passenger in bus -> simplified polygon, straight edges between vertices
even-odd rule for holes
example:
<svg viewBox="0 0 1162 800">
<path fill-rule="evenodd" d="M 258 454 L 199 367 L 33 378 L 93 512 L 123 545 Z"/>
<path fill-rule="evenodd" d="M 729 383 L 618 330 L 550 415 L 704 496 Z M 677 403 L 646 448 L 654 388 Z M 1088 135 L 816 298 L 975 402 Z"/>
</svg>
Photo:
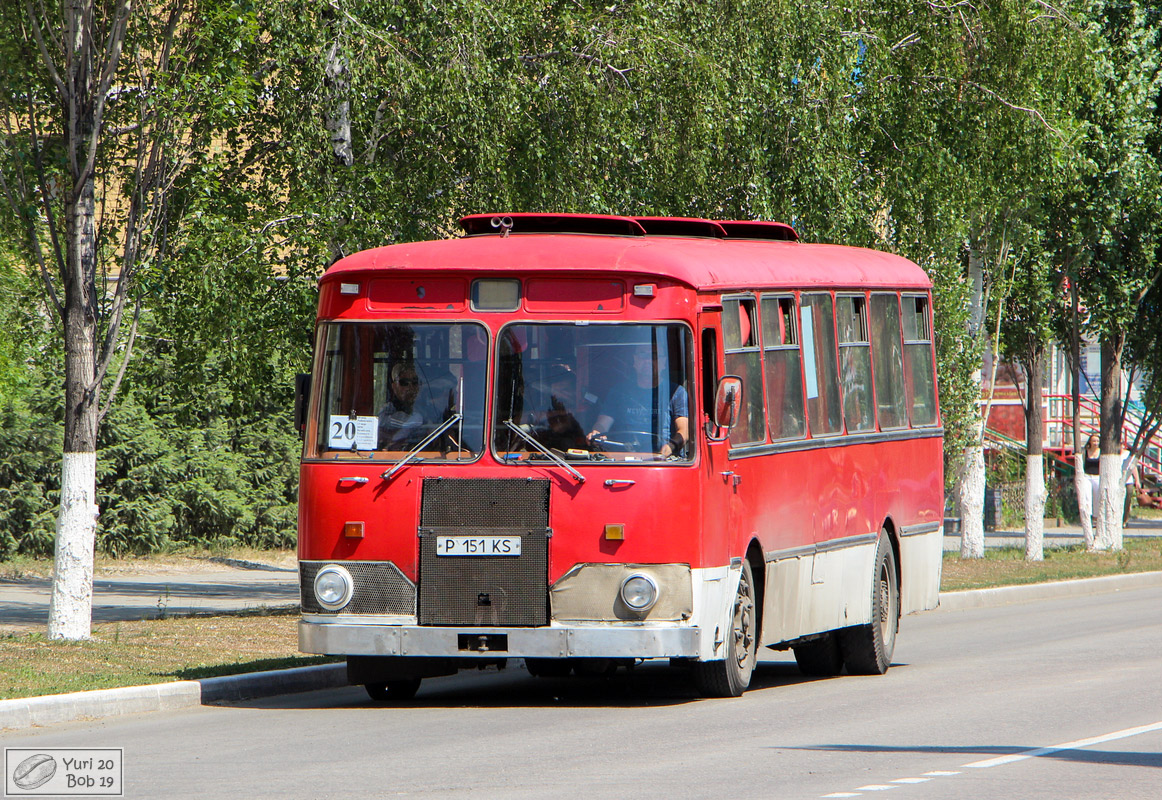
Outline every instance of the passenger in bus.
<svg viewBox="0 0 1162 800">
<path fill-rule="evenodd" d="M 547 408 L 536 426 L 535 435 L 538 441 L 548 447 L 563 451 L 579 449 L 588 450 L 589 446 L 585 431 L 574 415 L 578 412 L 578 404 L 576 378 L 569 365 L 560 365 L 548 380 Z"/>
<path fill-rule="evenodd" d="M 633 377 L 614 386 L 606 397 L 594 426 L 587 437 L 592 447 L 600 447 L 602 439 L 619 440 L 646 436 L 649 440 L 649 449 L 665 458 L 672 456 L 683 457 L 689 437 L 689 401 L 685 387 L 679 383 L 667 399 L 659 396 L 661 385 L 660 376 L 665 366 L 663 352 L 659 351 L 655 360 L 653 348 L 647 345 L 636 346 L 632 355 Z"/>
<path fill-rule="evenodd" d="M 428 422 L 417 407 L 416 401 L 420 391 L 420 382 L 414 366 L 409 362 L 398 362 L 392 366 L 388 400 L 378 414 L 380 449 L 408 449 L 420 441 L 430 428 Z"/>
</svg>

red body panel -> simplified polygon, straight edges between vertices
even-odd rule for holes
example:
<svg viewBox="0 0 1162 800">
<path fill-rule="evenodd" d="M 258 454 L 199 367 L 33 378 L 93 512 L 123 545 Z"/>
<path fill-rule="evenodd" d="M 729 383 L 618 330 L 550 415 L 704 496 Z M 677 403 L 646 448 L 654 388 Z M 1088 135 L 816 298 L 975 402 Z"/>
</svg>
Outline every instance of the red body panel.
<svg viewBox="0 0 1162 800">
<path fill-rule="evenodd" d="M 488 451 L 472 464 L 410 464 L 387 482 L 379 477 L 392 463 L 364 459 L 304 461 L 301 468 L 299 558 L 305 560 L 391 561 L 416 581 L 421 488 L 424 477 L 507 478 L 530 476 L 551 479 L 549 583 L 580 562 L 686 563 L 694 567 L 718 567 L 743 554 L 753 538 L 766 554 L 879 531 L 886 521 L 896 528 L 942 522 L 943 509 L 942 459 L 940 429 L 904 430 L 875 443 L 768 444 L 731 451 L 725 442 L 710 442 L 699 430 L 707 417 L 702 406 L 704 371 L 696 365 L 690 425 L 699 444 L 692 466 L 583 465 L 583 485 L 556 465 L 501 465 Z M 494 370 L 497 334 L 512 321 L 685 321 L 693 330 L 702 308 L 714 309 L 720 293 L 740 290 L 861 289 L 929 291 L 931 283 L 919 266 L 892 254 L 854 248 L 792 242 L 633 236 L 525 234 L 394 245 L 354 254 L 334 265 L 320 282 L 319 320 L 475 320 L 489 326 L 489 371 Z M 527 293 L 517 313 L 473 313 L 466 295 L 471 279 L 489 276 L 525 278 Z M 607 522 L 625 525 L 624 541 L 605 541 L 603 531 Z M 345 522 L 364 522 L 362 539 L 343 537 Z M 634 296 L 637 284 L 652 284 L 652 296 Z M 605 486 L 606 479 L 633 480 L 633 486 Z M 341 293 L 340 285 L 358 286 L 356 293 Z"/>
<path fill-rule="evenodd" d="M 301 470 L 299 559 L 304 560 L 392 560 L 412 581 L 416 579 L 420 493 L 423 477 L 494 478 L 530 477 L 551 479 L 550 524 L 554 535 L 550 544 L 549 581 L 554 581 L 576 564 L 588 562 L 651 563 L 687 563 L 694 567 L 703 566 L 697 527 L 690 522 L 700 517 L 697 468 L 669 467 L 587 467 L 585 484 L 579 484 L 558 467 L 500 465 L 489 459 L 473 465 L 418 465 L 407 467 L 386 484 L 379 480 L 384 464 L 305 463 Z M 344 522 L 364 521 L 366 535 L 361 539 L 343 538 Z M 625 538 L 621 541 L 604 540 L 605 524 L 624 524 Z M 633 486 L 605 487 L 607 478 L 634 480 Z M 369 477 L 369 483 L 359 485 L 340 478 Z"/>
</svg>

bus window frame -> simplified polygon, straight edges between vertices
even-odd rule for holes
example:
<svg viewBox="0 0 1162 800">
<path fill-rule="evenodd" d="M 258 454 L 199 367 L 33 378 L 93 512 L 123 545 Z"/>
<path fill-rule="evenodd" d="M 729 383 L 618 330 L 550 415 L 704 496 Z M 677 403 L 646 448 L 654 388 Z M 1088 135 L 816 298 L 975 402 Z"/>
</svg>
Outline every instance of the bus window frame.
<svg viewBox="0 0 1162 800">
<path fill-rule="evenodd" d="M 838 406 L 839 425 L 835 430 L 816 433 L 811 429 L 811 416 L 809 404 L 811 398 L 807 397 L 806 360 L 803 349 L 803 334 L 800 330 L 800 363 L 803 376 L 804 409 L 806 420 L 806 432 L 811 439 L 822 439 L 845 435 L 846 427 L 843 405 L 843 394 L 840 377 L 839 362 L 837 311 L 837 304 L 835 292 L 829 289 L 799 291 L 797 299 L 799 324 L 802 324 L 803 304 L 803 297 L 826 297 L 831 301 L 831 307 L 832 357 L 835 381 L 834 385 Z M 812 329 L 812 349 L 818 357 L 819 344 Z M 821 383 L 822 379 L 817 374 L 816 381 Z"/>
<path fill-rule="evenodd" d="M 837 352 L 841 377 L 840 386 L 845 435 L 853 436 L 870 434 L 879 431 L 878 406 L 876 400 L 874 374 L 874 366 L 871 349 L 870 314 L 870 300 L 866 291 L 836 291 L 835 295 Z M 868 393 L 870 397 L 870 427 L 851 431 L 848 425 L 848 418 L 846 405 L 847 393 L 842 381 L 843 367 L 843 351 L 844 347 L 865 349 L 868 363 Z M 861 339 L 852 341 L 843 341 L 839 324 L 839 308 L 840 300 L 846 298 L 862 301 L 862 313 L 859 317 Z"/>
<path fill-rule="evenodd" d="M 699 462 L 698 432 L 694 420 L 698 419 L 702 402 L 694 395 L 700 390 L 696 374 L 700 362 L 697 351 L 699 344 L 694 323 L 688 319 L 607 319 L 575 318 L 550 320 L 521 317 L 508 320 L 499 327 L 495 335 L 495 346 L 490 350 L 485 423 L 485 447 L 498 465 L 527 465 L 527 461 L 506 459 L 496 447 L 495 433 L 498 410 L 496 393 L 500 370 L 500 343 L 507 329 L 517 326 L 536 327 L 568 326 L 584 328 L 629 326 L 654 328 L 678 326 L 685 330 L 688 346 L 686 369 L 687 379 L 682 384 L 686 389 L 689 415 L 687 429 L 689 436 L 686 446 L 689 457 L 675 460 L 664 459 L 648 460 L 600 459 L 569 461 L 570 466 L 581 467 L 593 465 L 691 467 Z M 537 465 L 552 463 L 538 460 Z M 590 391 L 578 388 L 579 393 Z"/>
<path fill-rule="evenodd" d="M 801 418 L 801 430 L 798 434 L 776 436 L 772 428 L 771 392 L 768 386 L 765 392 L 766 428 L 769 441 L 775 443 L 791 442 L 811 439 L 807 403 L 801 323 L 801 309 L 797 292 L 786 290 L 759 293 L 760 330 L 763 337 L 762 346 L 762 371 L 764 386 L 768 383 L 768 352 L 797 352 L 797 363 L 799 387 L 799 406 L 798 411 Z M 787 317 L 791 323 L 794 340 L 793 344 L 768 344 L 765 339 L 766 316 L 761 309 L 769 301 L 774 301 L 779 307 L 779 316 L 783 317 L 782 300 L 789 300 L 791 305 L 790 313 Z"/>
<path fill-rule="evenodd" d="M 723 375 L 735 375 L 741 378 L 743 388 L 742 405 L 744 409 L 749 405 L 747 376 L 731 368 L 729 357 L 733 355 L 757 355 L 759 402 L 757 406 L 762 415 L 760 437 L 743 441 L 735 440 L 734 431 L 747 429 L 738 419 L 727 437 L 730 448 L 748 448 L 762 445 L 770 441 L 769 419 L 767 400 L 765 368 L 763 355 L 762 320 L 759 295 L 750 291 L 721 295 L 722 315 L 721 319 Z M 744 312 L 744 303 L 749 303 L 751 311 L 748 315 L 750 321 L 752 345 L 742 343 L 741 330 L 738 347 L 731 347 L 727 336 L 726 321 L 733 303 L 739 310 L 738 320 Z"/>
<path fill-rule="evenodd" d="M 304 463 L 325 463 L 358 462 L 381 464 L 396 464 L 406 456 L 406 451 L 394 450 L 331 450 L 319 446 L 323 396 L 330 397 L 330 387 L 326 381 L 320 381 L 319 387 L 312 391 L 301 459 Z M 327 318 L 317 320 L 315 332 L 315 351 L 311 374 L 326 378 L 324 367 L 330 354 L 324 345 L 327 326 L 364 325 L 474 325 L 484 332 L 486 367 L 493 348 L 492 329 L 482 320 L 474 317 L 444 318 L 393 318 Z M 471 459 L 437 458 L 424 456 L 425 463 L 442 464 L 474 464 L 482 458 L 484 450 L 472 451 L 465 448 L 463 452 L 474 453 Z M 367 361 L 370 366 L 368 376 L 374 389 L 376 359 L 373 352 Z M 483 410 L 485 433 L 490 410 L 486 396 Z M 486 393 L 492 378 L 487 370 L 483 381 Z M 384 457 L 384 453 L 398 454 L 398 457 Z"/>
<path fill-rule="evenodd" d="M 905 391 L 905 403 L 910 426 L 916 429 L 924 429 L 940 425 L 940 420 L 933 330 L 932 303 L 930 294 L 912 291 L 900 291 L 902 352 L 904 365 Z M 933 418 L 931 422 L 917 423 L 912 419 L 912 413 L 915 406 L 914 399 L 915 389 L 907 357 L 909 345 L 914 348 L 925 344 L 928 353 L 932 379 L 931 399 L 933 406 Z M 921 333 L 925 338 L 909 339 L 904 320 L 904 304 L 908 299 L 924 301 L 923 315 L 912 315 L 914 319 L 921 319 L 923 326 Z"/>
<path fill-rule="evenodd" d="M 876 388 L 875 393 L 877 429 L 882 432 L 906 430 L 910 428 L 910 417 L 906 395 L 903 353 L 902 309 L 899 290 L 870 290 L 868 294 L 868 324 L 871 347 L 873 384 Z M 884 424 L 883 416 L 880 412 L 881 406 L 879 388 L 879 371 L 876 366 L 878 346 L 875 337 L 875 301 L 877 297 L 887 297 L 894 298 L 896 311 L 895 320 L 896 343 L 899 348 L 899 370 L 900 374 L 899 397 L 900 402 L 898 410 L 901 418 L 900 424 L 888 426 Z M 890 374 L 886 380 L 891 379 Z M 886 357 L 890 359 L 890 353 Z"/>
</svg>

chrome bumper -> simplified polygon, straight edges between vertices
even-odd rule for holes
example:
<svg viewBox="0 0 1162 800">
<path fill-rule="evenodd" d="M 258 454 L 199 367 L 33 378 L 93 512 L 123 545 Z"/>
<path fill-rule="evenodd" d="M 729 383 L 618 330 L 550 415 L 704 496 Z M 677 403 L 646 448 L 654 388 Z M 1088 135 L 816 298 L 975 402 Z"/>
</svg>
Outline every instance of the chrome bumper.
<svg viewBox="0 0 1162 800">
<path fill-rule="evenodd" d="M 449 657 L 624 658 L 698 657 L 702 630 L 691 626 L 635 625 L 631 626 L 508 628 L 484 627 L 436 627 L 304 620 L 299 621 L 299 648 L 302 652 L 332 655 Z M 487 637 L 488 649 L 480 650 L 475 643 L 479 637 Z"/>
</svg>

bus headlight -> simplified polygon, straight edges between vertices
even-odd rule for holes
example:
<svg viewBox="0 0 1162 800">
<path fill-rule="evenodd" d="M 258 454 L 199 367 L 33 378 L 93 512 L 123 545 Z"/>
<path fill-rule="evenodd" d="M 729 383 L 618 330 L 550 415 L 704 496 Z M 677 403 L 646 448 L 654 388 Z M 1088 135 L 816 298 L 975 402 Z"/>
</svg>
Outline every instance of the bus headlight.
<svg viewBox="0 0 1162 800">
<path fill-rule="evenodd" d="M 658 588 L 656 582 L 648 575 L 637 573 L 626 578 L 621 584 L 620 595 L 623 602 L 631 609 L 637 612 L 646 612 L 656 603 L 658 596 Z"/>
<path fill-rule="evenodd" d="M 329 610 L 337 610 L 345 606 L 350 602 L 353 592 L 353 581 L 350 574 L 344 567 L 336 565 L 328 565 L 319 571 L 314 580 L 314 588 L 315 596 L 321 606 Z"/>
</svg>

